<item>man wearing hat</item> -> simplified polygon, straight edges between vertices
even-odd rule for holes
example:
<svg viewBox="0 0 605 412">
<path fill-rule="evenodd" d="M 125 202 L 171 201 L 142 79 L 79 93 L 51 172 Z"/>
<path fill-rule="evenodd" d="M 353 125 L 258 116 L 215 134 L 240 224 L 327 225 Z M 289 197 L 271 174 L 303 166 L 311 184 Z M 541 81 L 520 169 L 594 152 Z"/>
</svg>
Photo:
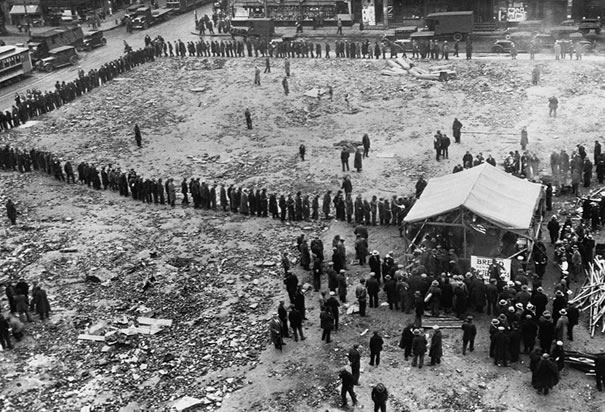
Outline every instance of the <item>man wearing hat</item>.
<svg viewBox="0 0 605 412">
<path fill-rule="evenodd" d="M 326 340 L 326 344 L 331 342 L 330 336 L 334 325 L 334 318 L 331 311 L 330 307 L 326 305 L 323 310 L 320 314 L 320 325 L 322 329 L 322 340 Z M 329 292 L 332 293 L 334 292 Z"/>
<path fill-rule="evenodd" d="M 463 331 L 463 335 L 462 342 L 463 340 L 462 354 L 466 356 L 466 350 L 468 346 L 470 352 L 474 352 L 474 342 L 477 332 L 476 326 L 473 323 L 473 317 L 469 315 L 464 322 L 461 327 Z"/>
<path fill-rule="evenodd" d="M 340 304 L 338 300 L 336 299 L 335 292 L 331 291 L 329 293 L 329 297 L 326 303 L 326 307 L 328 308 L 332 315 L 333 321 L 333 327 L 334 331 L 338 331 L 339 317 L 339 308 Z"/>
<path fill-rule="evenodd" d="M 559 317 L 555 324 L 555 339 L 558 341 L 563 341 L 565 334 L 568 329 L 569 325 L 569 320 L 567 316 L 567 310 L 562 308 L 559 312 Z"/>
<path fill-rule="evenodd" d="M 269 323 L 269 328 L 271 339 L 276 349 L 282 351 L 282 346 L 284 345 L 283 341 L 282 332 L 282 324 L 280 320 L 277 312 L 274 312 L 271 319 Z"/>
<path fill-rule="evenodd" d="M 389 275 L 385 275 L 384 290 L 387 296 L 387 301 L 389 305 L 389 309 L 392 310 L 395 308 L 395 310 L 399 310 L 399 301 L 397 293 L 397 286 L 396 281 Z"/>
<path fill-rule="evenodd" d="M 414 325 L 412 322 L 408 322 L 407 326 L 403 330 L 401 339 L 399 345 L 400 348 L 404 349 L 404 357 L 407 362 L 412 352 L 412 347 L 414 335 Z"/>
<path fill-rule="evenodd" d="M 341 393 L 342 406 L 345 407 L 347 406 L 347 396 L 346 398 L 347 392 L 351 397 L 352 403 L 354 406 L 357 405 L 357 399 L 355 394 L 354 389 L 355 380 L 352 374 L 343 368 L 340 372 L 339 376 L 342 382 Z"/>
<path fill-rule="evenodd" d="M 347 283 L 345 271 L 344 269 L 341 269 L 337 276 L 338 288 L 338 292 L 339 298 L 341 302 L 346 303 L 347 287 Z"/>
<path fill-rule="evenodd" d="M 494 351 L 494 365 L 499 366 L 508 366 L 509 354 L 509 350 L 510 340 L 508 332 L 504 326 L 498 326 L 497 332 L 493 335 Z"/>
<path fill-rule="evenodd" d="M 380 284 L 381 272 L 381 260 L 379 254 L 380 253 L 376 250 L 372 251 L 372 252 L 368 262 L 370 267 L 371 272 L 375 274 L 378 281 Z"/>
<path fill-rule="evenodd" d="M 556 364 L 559 372 L 563 370 L 565 365 L 565 355 L 563 347 L 563 341 L 559 340 L 557 340 L 554 345 L 551 351 L 551 356 L 554 361 Z"/>
<path fill-rule="evenodd" d="M 544 353 L 541 360 L 538 363 L 535 370 L 532 375 L 532 381 L 539 394 L 543 393 L 545 395 L 549 394 L 549 390 L 557 384 L 559 380 L 559 375 L 556 364 L 550 359 L 550 355 L 548 353 Z"/>
<path fill-rule="evenodd" d="M 386 412 L 386 403 L 388 399 L 388 392 L 386 388 L 382 383 L 379 383 L 372 389 L 371 396 L 374 403 L 374 412 Z"/>
<path fill-rule="evenodd" d="M 412 368 L 418 366 L 420 370 L 423 366 L 424 362 L 424 357 L 427 350 L 427 341 L 425 336 L 420 329 L 416 329 L 413 331 L 414 337 L 412 343 L 412 355 L 413 353 Z"/>
<path fill-rule="evenodd" d="M 328 289 L 331 291 L 336 291 L 337 287 L 338 287 L 337 274 L 335 270 L 334 269 L 334 262 L 328 262 L 328 267 L 326 271 L 328 282 Z"/>
<path fill-rule="evenodd" d="M 561 290 L 557 290 L 555 294 L 555 297 L 553 301 L 552 308 L 552 313 L 553 321 L 556 323 L 559 318 L 561 314 L 560 311 L 563 309 L 567 307 L 567 299 L 565 295 Z"/>
<path fill-rule="evenodd" d="M 579 311 L 576 306 L 576 304 L 572 304 L 567 307 L 567 315 L 569 323 L 568 324 L 567 336 L 570 341 L 573 341 L 573 328 L 578 324 L 579 320 Z"/>
<path fill-rule="evenodd" d="M 374 308 L 378 307 L 378 301 L 379 285 L 379 281 L 377 280 L 376 273 L 370 272 L 370 278 L 366 282 L 366 287 L 369 297 L 369 302 L 370 308 Z"/>
<path fill-rule="evenodd" d="M 348 351 L 348 359 L 350 363 L 352 374 L 355 380 L 354 384 L 357 385 L 359 384 L 360 368 L 360 354 L 358 350 L 360 344 L 354 344 L 352 348 Z"/>
<path fill-rule="evenodd" d="M 549 352 L 551 348 L 555 335 L 555 326 L 549 311 L 544 311 L 543 315 L 539 318 L 538 327 L 538 337 L 540 341 L 540 346 L 543 352 Z"/>
<path fill-rule="evenodd" d="M 434 324 L 433 329 L 433 333 L 431 337 L 431 340 L 429 353 L 430 361 L 431 359 L 430 365 L 433 366 L 436 364 L 440 364 L 440 361 L 443 353 L 442 348 L 442 334 L 438 326 Z"/>
<path fill-rule="evenodd" d="M 359 307 L 359 313 L 362 317 L 366 316 L 367 294 L 367 290 L 365 284 L 366 280 L 362 278 L 361 280 L 360 278 L 360 283 L 357 287 L 355 291 L 356 297 L 358 301 Z"/>
<path fill-rule="evenodd" d="M 531 302 L 536 308 L 536 315 L 539 319 L 545 310 L 548 302 L 548 297 L 545 295 L 542 287 L 538 287 L 535 294 L 531 297 Z"/>
<path fill-rule="evenodd" d="M 523 314 L 520 324 L 521 328 L 521 335 L 524 346 L 524 351 L 522 352 L 526 354 L 531 352 L 535 345 L 535 341 L 538 331 L 538 324 L 534 314 L 526 310 Z"/>
<path fill-rule="evenodd" d="M 370 349 L 370 366 L 374 365 L 379 366 L 380 362 L 380 354 L 383 348 L 384 342 L 378 331 L 374 331 L 373 335 L 370 339 L 369 345 Z"/>
<path fill-rule="evenodd" d="M 414 294 L 415 316 L 415 326 L 419 328 L 422 326 L 422 319 L 424 315 L 424 299 L 423 299 L 420 291 L 415 291 Z"/>
<path fill-rule="evenodd" d="M 487 314 L 491 316 L 492 315 L 497 315 L 498 296 L 497 279 L 492 278 L 486 286 L 485 290 L 487 302 Z"/>
</svg>

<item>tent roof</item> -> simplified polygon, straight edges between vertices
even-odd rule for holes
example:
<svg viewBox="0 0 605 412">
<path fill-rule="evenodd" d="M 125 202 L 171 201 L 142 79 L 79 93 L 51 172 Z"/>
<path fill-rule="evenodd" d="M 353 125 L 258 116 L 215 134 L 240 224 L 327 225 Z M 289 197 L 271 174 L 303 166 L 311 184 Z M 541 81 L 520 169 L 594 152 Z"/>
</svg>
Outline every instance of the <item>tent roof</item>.
<svg viewBox="0 0 605 412">
<path fill-rule="evenodd" d="M 541 185 L 517 178 L 487 163 L 457 173 L 430 179 L 420 198 L 414 205 L 404 220 L 408 223 L 418 222 L 463 207 L 497 226 L 511 230 L 520 229 L 530 229 L 533 215 L 541 196 L 542 189 Z"/>
</svg>

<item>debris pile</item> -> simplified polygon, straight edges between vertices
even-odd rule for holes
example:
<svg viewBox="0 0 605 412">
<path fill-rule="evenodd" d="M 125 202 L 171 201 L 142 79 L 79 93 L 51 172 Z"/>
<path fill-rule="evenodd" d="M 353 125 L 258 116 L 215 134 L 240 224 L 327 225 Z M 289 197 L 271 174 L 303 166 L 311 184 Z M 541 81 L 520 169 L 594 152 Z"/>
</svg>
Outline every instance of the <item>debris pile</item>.
<svg viewBox="0 0 605 412">
<path fill-rule="evenodd" d="M 429 70 L 416 66 L 416 63 L 405 57 L 398 57 L 398 58 L 387 61 L 390 67 L 391 68 L 380 71 L 382 75 L 393 76 L 402 76 L 408 74 L 419 80 L 433 80 L 446 81 L 457 76 L 456 71 L 452 70 L 452 65 L 443 65 L 430 67 Z"/>
</svg>

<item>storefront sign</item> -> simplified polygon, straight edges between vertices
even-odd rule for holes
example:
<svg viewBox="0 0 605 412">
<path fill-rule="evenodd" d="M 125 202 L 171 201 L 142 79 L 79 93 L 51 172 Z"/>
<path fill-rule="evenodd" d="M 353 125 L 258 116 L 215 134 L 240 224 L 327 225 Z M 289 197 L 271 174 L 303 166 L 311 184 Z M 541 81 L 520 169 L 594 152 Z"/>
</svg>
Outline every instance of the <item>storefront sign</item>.
<svg viewBox="0 0 605 412">
<path fill-rule="evenodd" d="M 494 258 L 488 257 L 484 257 L 471 255 L 471 267 L 475 269 L 477 273 L 485 279 L 489 281 L 489 268 Z M 495 258 L 496 262 L 501 266 L 500 273 L 505 275 L 505 279 L 506 281 L 510 280 L 511 266 L 511 259 Z"/>
</svg>

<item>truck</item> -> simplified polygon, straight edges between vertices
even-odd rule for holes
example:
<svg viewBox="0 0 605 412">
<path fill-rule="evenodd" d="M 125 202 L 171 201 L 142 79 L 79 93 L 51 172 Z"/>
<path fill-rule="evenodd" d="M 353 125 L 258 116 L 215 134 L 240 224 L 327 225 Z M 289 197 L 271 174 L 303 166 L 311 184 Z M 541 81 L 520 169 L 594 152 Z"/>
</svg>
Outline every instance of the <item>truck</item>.
<svg viewBox="0 0 605 412">
<path fill-rule="evenodd" d="M 474 16 L 473 11 L 459 11 L 455 12 L 444 12 L 428 14 L 425 18 L 426 30 L 416 33 L 412 33 L 411 38 L 418 37 L 425 37 L 429 36 L 446 39 L 451 37 L 455 40 L 462 41 L 464 36 L 470 34 L 473 30 Z"/>
<path fill-rule="evenodd" d="M 251 37 L 270 38 L 275 34 L 275 23 L 273 19 L 267 18 L 246 18 L 242 19 L 236 17 L 231 20 L 231 33 L 232 37 L 239 36 Z"/>
<path fill-rule="evenodd" d="M 50 51 L 61 46 L 73 46 L 77 48 L 83 47 L 84 43 L 84 35 L 81 27 L 77 26 L 73 27 L 58 27 L 41 33 L 33 34 L 28 41 L 27 45 L 30 50 L 31 56 L 34 63 L 48 56 Z"/>
<path fill-rule="evenodd" d="M 153 9 L 149 6 L 145 6 L 137 9 L 135 17 L 132 20 L 132 29 L 141 29 L 145 30 L 150 26 L 166 21 L 168 17 L 172 12 L 172 9 Z"/>
</svg>

